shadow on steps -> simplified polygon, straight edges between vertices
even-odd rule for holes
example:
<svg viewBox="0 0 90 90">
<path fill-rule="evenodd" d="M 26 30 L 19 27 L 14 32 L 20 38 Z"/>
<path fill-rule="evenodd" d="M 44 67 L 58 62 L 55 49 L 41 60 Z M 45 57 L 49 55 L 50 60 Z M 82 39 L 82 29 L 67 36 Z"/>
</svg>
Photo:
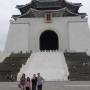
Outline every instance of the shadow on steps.
<svg viewBox="0 0 90 90">
<path fill-rule="evenodd" d="M 17 75 L 20 70 L 20 69 L 22 66 L 22 65 L 26 63 L 32 52 L 26 53 L 28 52 L 24 53 L 20 52 L 21 53 L 12 53 L 7 57 L 5 59 L 1 64 L 0 62 L 0 82 L 11 82 L 12 81 L 13 82 L 17 80 Z"/>
<path fill-rule="evenodd" d="M 69 72 L 70 76 L 69 75 L 69 80 L 74 81 L 90 81 L 90 56 L 89 56 L 84 52 L 72 52 L 74 53 L 70 52 L 66 52 L 64 53 L 68 67 Z"/>
</svg>

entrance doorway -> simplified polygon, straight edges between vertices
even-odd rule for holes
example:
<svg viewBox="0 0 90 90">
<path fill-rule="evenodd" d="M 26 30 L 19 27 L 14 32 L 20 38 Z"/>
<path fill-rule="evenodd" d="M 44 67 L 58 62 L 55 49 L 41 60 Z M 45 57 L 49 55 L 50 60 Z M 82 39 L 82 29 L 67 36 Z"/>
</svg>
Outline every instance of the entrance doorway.
<svg viewBox="0 0 90 90">
<path fill-rule="evenodd" d="M 48 31 L 43 32 L 40 37 L 40 50 L 58 50 L 59 47 L 58 46 L 59 40 L 58 42 L 58 37 L 56 33 L 56 32 L 50 30 L 46 30 Z"/>
</svg>

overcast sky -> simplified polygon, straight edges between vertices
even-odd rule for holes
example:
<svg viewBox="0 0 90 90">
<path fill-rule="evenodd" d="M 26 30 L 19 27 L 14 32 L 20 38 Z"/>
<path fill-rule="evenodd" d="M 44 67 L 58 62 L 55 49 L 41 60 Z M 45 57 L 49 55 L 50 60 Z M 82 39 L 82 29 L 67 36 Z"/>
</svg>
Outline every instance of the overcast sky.
<svg viewBox="0 0 90 90">
<path fill-rule="evenodd" d="M 25 4 L 31 1 L 32 0 L 0 0 L 0 50 L 3 50 L 4 49 L 7 36 L 9 28 L 9 21 L 10 19 L 13 14 L 17 14 L 20 12 L 14 7 L 17 5 Z M 90 0 L 66 0 L 70 2 L 82 3 L 83 5 L 80 9 L 79 11 L 82 12 L 86 12 L 88 15 L 89 21 L 88 22 L 90 27 L 90 6 L 89 6 L 90 4 Z"/>
</svg>

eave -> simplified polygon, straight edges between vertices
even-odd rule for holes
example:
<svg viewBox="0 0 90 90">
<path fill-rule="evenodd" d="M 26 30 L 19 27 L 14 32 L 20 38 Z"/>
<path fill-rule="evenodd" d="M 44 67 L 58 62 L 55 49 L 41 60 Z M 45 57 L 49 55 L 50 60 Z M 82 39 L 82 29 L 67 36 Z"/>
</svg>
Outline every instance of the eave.
<svg viewBox="0 0 90 90">
<path fill-rule="evenodd" d="M 33 8 L 38 10 L 49 10 L 52 9 L 52 10 L 58 10 L 58 9 L 61 9 L 67 6 L 67 8 L 72 9 L 72 12 L 73 12 L 73 10 L 75 10 L 74 12 L 78 12 L 78 10 L 79 10 L 80 6 L 82 6 L 82 4 L 81 3 L 69 3 L 69 2 L 63 1 L 64 2 L 56 1 L 58 2 L 61 3 L 61 5 L 58 4 L 58 5 L 56 5 L 54 6 L 52 5 L 52 6 L 49 6 L 49 5 L 48 6 L 45 6 L 43 5 L 44 3 L 42 3 L 38 1 L 33 2 L 33 1 L 32 2 L 25 5 L 17 5 L 16 8 L 19 9 L 22 15 L 28 11 L 30 8 Z M 54 2 L 55 3 L 55 1 Z M 49 3 L 50 3 L 50 2 Z M 47 5 L 47 4 L 46 5 Z M 63 4 L 63 5 L 62 4 Z M 62 5 L 62 6 L 61 6 Z"/>
<path fill-rule="evenodd" d="M 51 13 L 55 13 L 59 14 L 60 12 L 64 12 L 62 13 L 66 12 L 65 16 L 64 14 L 62 15 L 67 17 L 68 16 L 78 16 L 85 17 L 86 15 L 86 13 L 75 13 L 71 11 L 66 7 L 61 9 L 55 10 L 46 10 L 42 11 L 44 10 L 39 10 L 31 8 L 25 13 L 22 15 L 17 15 L 15 16 L 14 14 L 13 18 L 15 19 L 20 18 L 24 18 L 29 17 L 27 18 L 34 17 L 39 17 L 37 16 L 43 17 L 44 13 L 49 13 L 47 12 Z"/>
</svg>

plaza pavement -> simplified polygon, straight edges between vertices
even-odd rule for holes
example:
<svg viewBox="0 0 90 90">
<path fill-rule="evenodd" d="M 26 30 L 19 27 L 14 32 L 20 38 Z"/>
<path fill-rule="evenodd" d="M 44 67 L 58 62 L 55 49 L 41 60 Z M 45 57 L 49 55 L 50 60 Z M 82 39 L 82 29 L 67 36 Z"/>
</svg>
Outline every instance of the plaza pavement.
<svg viewBox="0 0 90 90">
<path fill-rule="evenodd" d="M 90 90 L 90 81 L 70 81 L 62 82 L 59 81 L 55 82 L 45 82 L 43 88 L 43 90 Z M 0 90 L 20 90 L 18 87 L 16 82 L 0 82 Z"/>
</svg>

